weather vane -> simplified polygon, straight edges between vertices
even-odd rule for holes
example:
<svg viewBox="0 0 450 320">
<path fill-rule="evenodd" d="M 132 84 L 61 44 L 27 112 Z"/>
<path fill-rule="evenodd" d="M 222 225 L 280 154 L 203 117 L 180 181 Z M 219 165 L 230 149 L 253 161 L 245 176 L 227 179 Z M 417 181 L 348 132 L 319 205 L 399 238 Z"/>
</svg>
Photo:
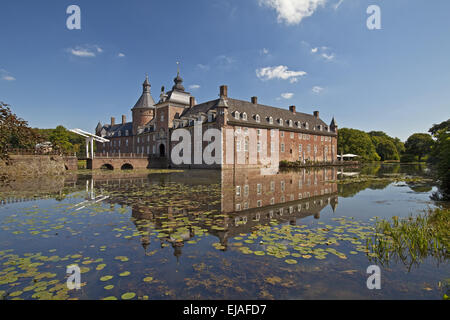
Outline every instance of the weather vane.
<svg viewBox="0 0 450 320">
<path fill-rule="evenodd" d="M 176 62 L 177 66 L 177 72 L 178 76 L 180 72 L 180 66 L 179 68 L 180 62 L 178 61 Z"/>
</svg>

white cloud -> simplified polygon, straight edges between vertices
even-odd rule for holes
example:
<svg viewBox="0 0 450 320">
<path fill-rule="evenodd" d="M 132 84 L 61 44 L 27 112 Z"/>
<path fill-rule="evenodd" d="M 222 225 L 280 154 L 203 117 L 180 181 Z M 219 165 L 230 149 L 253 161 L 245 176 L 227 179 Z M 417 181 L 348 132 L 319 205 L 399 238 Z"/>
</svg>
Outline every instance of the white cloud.
<svg viewBox="0 0 450 320">
<path fill-rule="evenodd" d="M 208 71 L 210 68 L 208 65 L 198 64 L 197 63 L 197 67 L 202 70 L 204 71 Z"/>
<path fill-rule="evenodd" d="M 328 53 L 323 53 L 321 54 L 322 58 L 323 58 L 328 61 L 334 60 L 335 56 L 333 53 L 327 54 Z"/>
<path fill-rule="evenodd" d="M 269 7 L 276 10 L 278 15 L 277 19 L 279 23 L 285 22 L 288 25 L 292 25 L 299 24 L 304 18 L 312 15 L 316 11 L 319 6 L 324 6 L 327 0 L 259 0 L 259 4 L 265 6 Z"/>
<path fill-rule="evenodd" d="M 315 55 L 317 54 L 318 56 L 326 61 L 331 61 L 335 59 L 335 54 L 330 50 L 332 49 L 326 46 L 321 46 L 319 47 L 313 47 L 309 50 L 312 52 L 310 53 Z M 301 43 L 309 48 L 310 46 L 308 43 L 304 42 Z"/>
<path fill-rule="evenodd" d="M 319 94 L 325 89 L 322 87 L 318 86 L 314 86 L 312 89 L 313 92 L 317 94 Z"/>
<path fill-rule="evenodd" d="M 257 77 L 262 80 L 268 80 L 275 79 L 290 80 L 291 84 L 298 81 L 298 77 L 302 77 L 306 75 L 307 75 L 307 73 L 303 71 L 294 71 L 288 70 L 288 68 L 289 67 L 280 65 L 281 66 L 272 67 L 268 67 L 257 69 L 256 72 Z"/>
<path fill-rule="evenodd" d="M 0 69 L 0 78 L 5 81 L 14 81 L 17 79 L 11 75 L 8 71 L 4 69 Z"/>
<path fill-rule="evenodd" d="M 334 9 L 337 10 L 341 5 L 344 1 L 345 0 L 339 0 L 338 3 L 337 3 L 334 5 Z"/>
<path fill-rule="evenodd" d="M 282 93 L 281 96 L 283 99 L 290 99 L 295 95 L 292 93 Z"/>
<path fill-rule="evenodd" d="M 194 85 L 190 85 L 189 88 L 189 89 L 194 90 L 199 89 L 201 86 L 197 84 L 192 84 Z"/>
<path fill-rule="evenodd" d="M 126 56 L 124 53 L 120 53 L 119 52 L 118 57 L 122 58 Z"/>
<path fill-rule="evenodd" d="M 96 45 L 86 45 L 84 46 L 76 46 L 75 48 L 71 48 L 67 49 L 68 52 L 73 55 L 79 57 L 85 57 L 89 58 L 96 57 L 97 54 L 103 52 L 102 48 Z"/>
</svg>

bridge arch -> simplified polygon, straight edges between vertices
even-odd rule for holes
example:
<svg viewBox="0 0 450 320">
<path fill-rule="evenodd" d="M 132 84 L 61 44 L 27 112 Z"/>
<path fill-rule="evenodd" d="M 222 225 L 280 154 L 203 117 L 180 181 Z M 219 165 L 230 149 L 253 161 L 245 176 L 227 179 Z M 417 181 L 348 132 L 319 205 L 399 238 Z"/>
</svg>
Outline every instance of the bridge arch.
<svg viewBox="0 0 450 320">
<path fill-rule="evenodd" d="M 108 163 L 104 164 L 99 168 L 102 170 L 114 170 L 114 169 L 113 165 L 112 165 Z"/>
<path fill-rule="evenodd" d="M 130 163 L 126 163 L 122 165 L 121 170 L 132 170 L 134 169 L 133 165 L 130 164 Z"/>
</svg>

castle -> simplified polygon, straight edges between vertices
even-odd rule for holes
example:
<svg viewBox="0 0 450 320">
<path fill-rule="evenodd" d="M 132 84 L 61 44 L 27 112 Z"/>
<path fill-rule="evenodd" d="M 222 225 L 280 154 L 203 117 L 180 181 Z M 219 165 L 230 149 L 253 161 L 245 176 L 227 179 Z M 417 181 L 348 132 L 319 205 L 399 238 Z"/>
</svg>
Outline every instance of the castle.
<svg viewBox="0 0 450 320">
<path fill-rule="evenodd" d="M 165 166 L 176 166 L 194 168 L 215 167 L 226 167 L 225 161 L 211 166 L 203 161 L 194 161 L 194 152 L 192 152 L 192 161 L 187 164 L 175 165 L 171 158 L 171 151 L 179 143 L 170 137 L 179 130 L 187 130 L 192 133 L 192 140 L 189 145 L 193 149 L 198 148 L 204 151 L 208 146 L 208 141 L 194 141 L 194 128 L 200 126 L 204 132 L 210 129 L 218 129 L 222 134 L 221 149 L 218 156 L 222 159 L 234 159 L 239 156 L 241 160 L 238 165 L 259 165 L 250 159 L 249 154 L 253 151 L 260 153 L 263 144 L 271 154 L 276 153 L 278 161 L 298 161 L 320 163 L 331 163 L 337 160 L 337 145 L 338 127 L 334 118 L 329 125 L 320 119 L 318 110 L 311 114 L 298 112 L 295 106 L 290 106 L 289 110 L 258 104 L 258 97 L 252 97 L 250 101 L 239 100 L 228 97 L 228 86 L 221 86 L 218 99 L 198 104 L 193 96 L 183 87 L 183 80 L 178 72 L 171 90 L 166 92 L 163 86 L 157 104 L 151 96 L 151 85 L 147 76 L 144 82 L 142 95 L 132 109 L 132 121 L 128 123 L 123 115 L 121 123 L 116 123 L 114 116 L 109 124 L 97 124 L 96 134 L 111 141 L 97 146 L 97 153 L 112 155 L 117 154 L 139 154 L 155 160 L 164 160 Z M 255 132 L 256 143 L 249 139 L 248 131 Z M 234 133 L 231 141 L 225 138 L 225 131 Z M 276 146 L 273 137 L 276 135 Z M 236 166 L 234 161 L 231 165 Z"/>
</svg>

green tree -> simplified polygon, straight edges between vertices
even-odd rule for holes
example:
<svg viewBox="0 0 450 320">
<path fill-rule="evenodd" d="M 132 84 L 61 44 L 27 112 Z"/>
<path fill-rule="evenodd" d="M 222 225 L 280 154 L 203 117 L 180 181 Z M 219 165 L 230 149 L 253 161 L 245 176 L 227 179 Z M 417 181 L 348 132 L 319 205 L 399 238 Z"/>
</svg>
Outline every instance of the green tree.
<svg viewBox="0 0 450 320">
<path fill-rule="evenodd" d="M 360 156 L 360 159 L 364 161 L 378 161 L 382 158 L 377 154 L 374 144 L 372 142 L 370 135 L 362 131 L 354 129 L 344 128 L 339 131 L 338 146 L 338 150 L 339 154 L 344 154 L 351 153 Z"/>
<path fill-rule="evenodd" d="M 443 200 L 450 200 L 450 118 L 449 120 L 433 126 L 429 131 L 435 139 L 435 144 L 432 153 L 431 162 L 436 166 L 438 179 L 440 183 L 440 192 Z"/>
<path fill-rule="evenodd" d="M 432 149 L 434 142 L 430 134 L 422 133 L 415 133 L 409 137 L 405 144 L 405 153 L 413 155 L 418 157 L 419 163 L 425 155 L 429 155 Z"/>
<path fill-rule="evenodd" d="M 8 152 L 12 149 L 34 149 L 36 143 L 40 141 L 40 136 L 36 131 L 29 127 L 27 121 L 24 120 L 18 117 L 13 113 L 7 104 L 0 102 L 0 159 L 8 159 Z"/>
<path fill-rule="evenodd" d="M 372 131 L 368 133 L 371 136 L 378 153 L 382 159 L 387 160 L 399 160 L 401 155 L 405 152 L 404 144 L 398 137 L 394 138 L 388 135 L 382 131 Z M 378 149 L 378 145 L 382 140 L 384 145 L 380 146 L 381 150 Z M 393 151 L 391 143 L 394 145 L 396 152 Z M 385 142 L 386 140 L 392 143 Z M 383 155 L 379 153 L 383 153 Z"/>
<path fill-rule="evenodd" d="M 379 155 L 382 161 L 391 160 L 398 160 L 400 159 L 399 154 L 395 145 L 393 141 L 391 140 L 394 140 L 383 136 L 372 136 L 372 141 L 376 149 L 377 154 Z"/>
<path fill-rule="evenodd" d="M 50 142 L 53 144 L 54 148 L 60 151 L 64 152 L 68 152 L 72 151 L 73 147 L 72 143 L 70 143 L 69 138 L 69 133 L 64 126 L 58 126 L 50 133 L 49 138 Z"/>
</svg>

